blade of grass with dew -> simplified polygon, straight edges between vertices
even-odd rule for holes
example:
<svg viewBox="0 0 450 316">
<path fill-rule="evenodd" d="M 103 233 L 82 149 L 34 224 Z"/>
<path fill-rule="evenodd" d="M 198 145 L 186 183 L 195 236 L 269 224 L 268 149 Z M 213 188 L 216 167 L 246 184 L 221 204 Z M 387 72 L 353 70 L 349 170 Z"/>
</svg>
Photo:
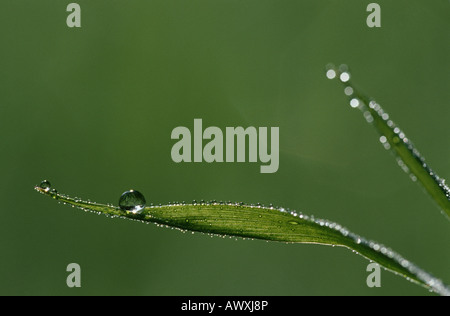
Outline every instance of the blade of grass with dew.
<svg viewBox="0 0 450 316">
<path fill-rule="evenodd" d="M 307 243 L 346 247 L 368 259 L 373 261 L 388 270 L 441 295 L 450 296 L 450 288 L 441 281 L 421 269 L 392 250 L 378 243 L 366 239 L 351 232 L 339 224 L 326 220 L 319 219 L 282 208 L 247 205 L 240 203 L 218 203 L 214 202 L 185 204 L 180 203 L 156 206 L 148 206 L 140 208 L 139 212 L 125 211 L 117 206 L 83 201 L 77 198 L 75 199 L 51 189 L 48 181 L 43 181 L 41 185 L 34 187 L 37 191 L 61 203 L 84 210 L 113 217 L 135 220 L 145 223 L 155 223 L 161 226 L 177 228 L 183 231 L 189 230 L 214 235 L 224 235 L 291 243 Z"/>
<path fill-rule="evenodd" d="M 338 78 L 345 85 L 344 92 L 349 98 L 351 107 L 360 109 L 367 121 L 372 124 L 379 133 L 381 135 L 379 139 L 385 149 L 390 150 L 396 158 L 399 165 L 410 177 L 414 181 L 418 181 L 438 205 L 445 216 L 450 220 L 450 187 L 446 184 L 445 180 L 436 174 L 425 161 L 425 159 L 401 129 L 391 120 L 389 116 L 375 100 L 369 98 L 358 91 L 352 83 L 351 75 L 346 65 L 342 65 L 337 69 L 331 64 L 327 66 L 327 71 L 326 75 L 330 79 Z"/>
</svg>

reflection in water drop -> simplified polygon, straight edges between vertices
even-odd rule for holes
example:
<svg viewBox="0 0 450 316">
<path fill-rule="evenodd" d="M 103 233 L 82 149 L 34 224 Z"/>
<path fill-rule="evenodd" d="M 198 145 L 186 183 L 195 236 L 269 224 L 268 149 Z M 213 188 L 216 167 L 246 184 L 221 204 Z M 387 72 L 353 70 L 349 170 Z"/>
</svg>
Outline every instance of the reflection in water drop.
<svg viewBox="0 0 450 316">
<path fill-rule="evenodd" d="M 119 206 L 122 210 L 130 212 L 135 214 L 139 214 L 145 206 L 146 202 L 145 198 L 144 197 L 140 192 L 134 190 L 130 190 L 125 192 L 121 195 L 121 196 L 119 200 Z"/>
</svg>

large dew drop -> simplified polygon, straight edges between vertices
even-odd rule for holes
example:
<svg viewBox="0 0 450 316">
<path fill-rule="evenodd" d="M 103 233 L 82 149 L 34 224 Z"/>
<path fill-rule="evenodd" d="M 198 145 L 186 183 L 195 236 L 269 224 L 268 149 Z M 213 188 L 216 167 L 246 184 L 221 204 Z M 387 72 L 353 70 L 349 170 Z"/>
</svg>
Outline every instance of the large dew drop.
<svg viewBox="0 0 450 316">
<path fill-rule="evenodd" d="M 39 187 L 45 191 L 46 192 L 50 191 L 51 187 L 51 185 L 49 181 L 48 180 L 44 180 L 40 183 Z"/>
<path fill-rule="evenodd" d="M 140 192 L 134 190 L 130 190 L 125 192 L 120 196 L 119 203 L 119 207 L 124 211 L 130 212 L 135 214 L 139 214 L 145 206 L 146 202 L 146 201 L 144 197 Z"/>
</svg>

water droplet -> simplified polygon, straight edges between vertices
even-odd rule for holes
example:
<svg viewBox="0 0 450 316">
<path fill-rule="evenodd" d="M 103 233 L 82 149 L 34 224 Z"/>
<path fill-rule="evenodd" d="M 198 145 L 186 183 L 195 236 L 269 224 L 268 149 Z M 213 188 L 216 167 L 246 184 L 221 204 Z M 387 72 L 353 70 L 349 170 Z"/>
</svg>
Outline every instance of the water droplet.
<svg viewBox="0 0 450 316">
<path fill-rule="evenodd" d="M 356 108 L 360 105 L 360 101 L 358 99 L 354 98 L 350 100 L 350 105 L 352 108 Z"/>
<path fill-rule="evenodd" d="M 339 66 L 339 71 L 342 72 L 349 72 L 349 68 L 347 64 L 342 64 L 340 65 Z"/>
<path fill-rule="evenodd" d="M 47 192 L 51 189 L 51 185 L 49 181 L 48 180 L 44 180 L 40 183 L 39 187 L 45 191 L 46 192 Z"/>
<path fill-rule="evenodd" d="M 347 96 L 351 96 L 352 95 L 354 91 L 352 87 L 351 86 L 347 86 L 344 90 L 344 92 Z"/>
<path fill-rule="evenodd" d="M 387 148 L 387 150 L 391 148 L 391 147 L 388 141 L 387 142 L 387 137 L 383 135 L 383 137 L 382 135 L 379 139 L 382 144 L 383 145 L 386 150 Z"/>
<path fill-rule="evenodd" d="M 342 74 L 341 72 L 340 79 L 343 83 L 344 81 L 344 83 L 349 81 L 350 79 L 350 74 L 347 72 L 343 72 Z"/>
<path fill-rule="evenodd" d="M 140 213 L 145 206 L 146 202 L 144 196 L 139 192 L 134 190 L 131 190 L 124 192 L 121 196 L 119 200 L 119 206 L 122 210 L 130 212 L 136 214 Z"/>
<path fill-rule="evenodd" d="M 329 69 L 328 71 L 327 69 L 326 75 L 328 79 L 334 79 L 336 76 L 336 71 L 333 69 Z"/>
</svg>

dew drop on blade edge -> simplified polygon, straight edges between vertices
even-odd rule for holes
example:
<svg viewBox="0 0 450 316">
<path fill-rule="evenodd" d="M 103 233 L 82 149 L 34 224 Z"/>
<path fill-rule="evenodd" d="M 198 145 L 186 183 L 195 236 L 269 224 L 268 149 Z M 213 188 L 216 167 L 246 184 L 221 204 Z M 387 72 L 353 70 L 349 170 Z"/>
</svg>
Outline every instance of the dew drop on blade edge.
<svg viewBox="0 0 450 316">
<path fill-rule="evenodd" d="M 39 187 L 45 191 L 46 192 L 47 192 L 51 189 L 51 185 L 49 181 L 48 180 L 44 180 L 40 183 Z"/>
<path fill-rule="evenodd" d="M 128 190 L 130 191 L 125 191 L 120 197 L 119 202 L 119 206 L 121 210 L 130 212 L 136 214 L 140 213 L 145 206 L 146 202 L 145 198 L 141 192 L 134 190 Z"/>
</svg>

